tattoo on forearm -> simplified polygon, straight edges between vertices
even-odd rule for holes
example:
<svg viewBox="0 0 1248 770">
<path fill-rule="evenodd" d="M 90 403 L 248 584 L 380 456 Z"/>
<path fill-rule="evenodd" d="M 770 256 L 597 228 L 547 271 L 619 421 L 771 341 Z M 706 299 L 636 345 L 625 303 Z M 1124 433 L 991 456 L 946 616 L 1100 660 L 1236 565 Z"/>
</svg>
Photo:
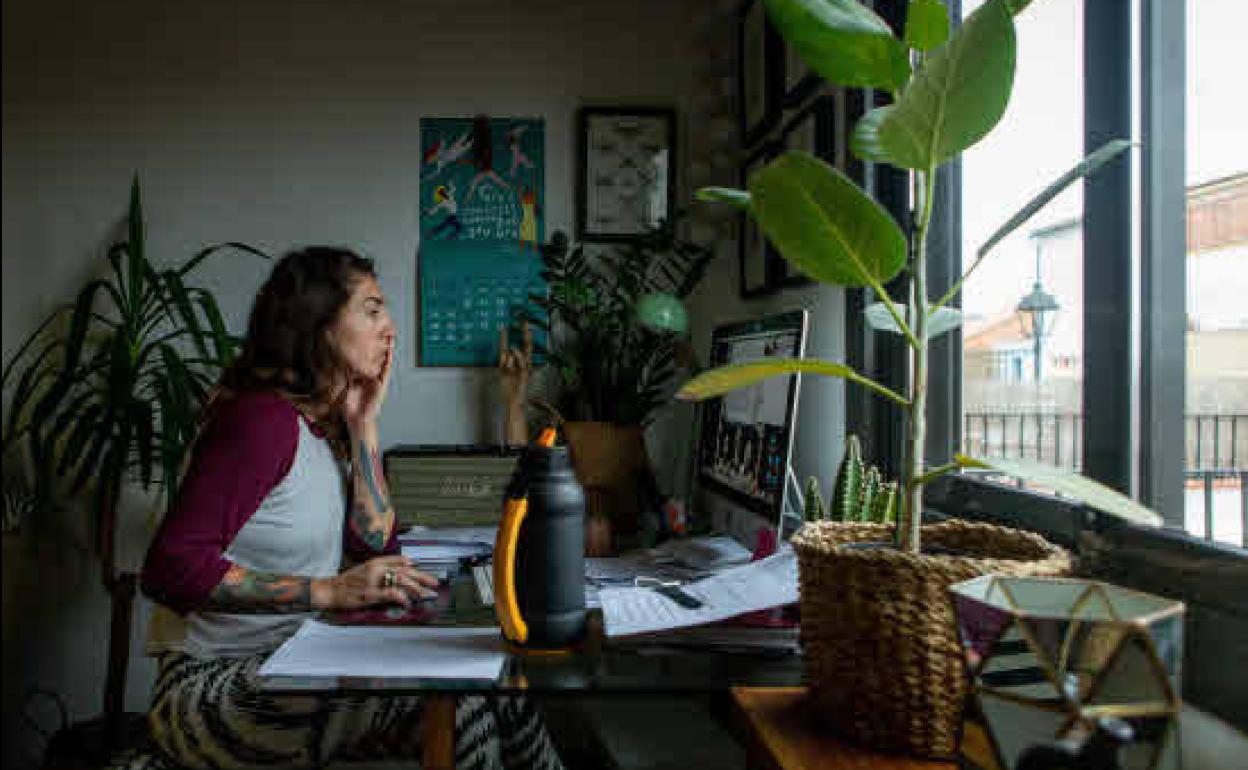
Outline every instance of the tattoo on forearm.
<svg viewBox="0 0 1248 770">
<path fill-rule="evenodd" d="M 308 611 L 312 609 L 311 594 L 311 579 L 306 577 L 277 575 L 273 573 L 249 570 L 238 565 L 232 565 L 210 595 L 207 609 L 218 611 L 241 613 L 255 613 Z"/>
<path fill-rule="evenodd" d="M 389 508 L 389 504 L 382 493 L 378 479 L 383 477 L 380 463 L 375 449 L 369 449 L 362 441 L 359 449 L 362 464 L 365 459 L 368 461 L 362 469 L 364 473 L 364 477 L 376 511 L 383 512 Z"/>
<path fill-rule="evenodd" d="M 360 538 L 371 548 L 379 552 L 388 540 L 389 529 L 393 524 L 393 512 L 384 490 L 384 477 L 380 460 L 375 449 L 360 440 L 357 451 L 357 488 L 352 513 L 352 524 Z M 366 489 L 361 491 L 358 486 L 361 481 Z"/>
</svg>

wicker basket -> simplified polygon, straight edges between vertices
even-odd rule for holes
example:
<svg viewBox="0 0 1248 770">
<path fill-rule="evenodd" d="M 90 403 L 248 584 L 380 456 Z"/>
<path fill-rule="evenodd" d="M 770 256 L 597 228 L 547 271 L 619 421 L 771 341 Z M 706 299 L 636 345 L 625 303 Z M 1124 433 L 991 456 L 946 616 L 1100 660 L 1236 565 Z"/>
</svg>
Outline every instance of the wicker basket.
<svg viewBox="0 0 1248 770">
<path fill-rule="evenodd" d="M 953 555 L 913 554 L 892 548 L 854 549 L 844 547 L 848 543 L 892 541 L 892 524 L 817 522 L 807 524 L 792 540 L 799 562 L 802 642 L 806 666 L 806 678 L 817 710 L 833 730 L 851 742 L 876 749 L 932 758 L 951 758 L 956 751 L 965 687 L 964 676 L 948 585 L 988 573 L 1028 576 L 1061 576 L 1072 570 L 1069 554 L 1035 534 L 979 523 L 951 520 L 923 527 L 923 547 L 953 551 Z"/>
</svg>

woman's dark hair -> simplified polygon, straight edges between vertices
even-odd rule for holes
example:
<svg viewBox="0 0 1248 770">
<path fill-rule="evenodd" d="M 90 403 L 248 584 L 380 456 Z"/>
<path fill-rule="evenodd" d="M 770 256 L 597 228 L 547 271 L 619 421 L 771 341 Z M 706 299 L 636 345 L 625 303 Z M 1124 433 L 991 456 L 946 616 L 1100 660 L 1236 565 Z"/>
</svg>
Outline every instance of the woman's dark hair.
<svg viewBox="0 0 1248 770">
<path fill-rule="evenodd" d="M 364 276 L 376 277 L 373 262 L 346 248 L 326 246 L 309 246 L 289 252 L 278 261 L 269 277 L 257 294 L 249 320 L 247 335 L 240 356 L 222 373 L 221 388 L 227 393 L 259 388 L 275 389 L 312 407 L 325 407 L 333 373 L 340 369 L 340 363 L 330 345 L 326 331 L 349 300 L 354 284 Z"/>
</svg>

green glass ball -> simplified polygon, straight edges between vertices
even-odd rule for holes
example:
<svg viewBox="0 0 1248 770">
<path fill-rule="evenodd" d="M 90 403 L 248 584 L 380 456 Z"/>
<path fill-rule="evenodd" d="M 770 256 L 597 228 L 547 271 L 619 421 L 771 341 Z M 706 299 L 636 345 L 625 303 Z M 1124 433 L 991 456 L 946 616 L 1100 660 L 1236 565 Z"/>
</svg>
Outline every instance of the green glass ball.
<svg viewBox="0 0 1248 770">
<path fill-rule="evenodd" d="M 682 302 L 672 294 L 658 292 L 645 295 L 638 302 L 637 315 L 642 325 L 652 330 L 682 334 L 688 330 L 688 315 Z"/>
</svg>

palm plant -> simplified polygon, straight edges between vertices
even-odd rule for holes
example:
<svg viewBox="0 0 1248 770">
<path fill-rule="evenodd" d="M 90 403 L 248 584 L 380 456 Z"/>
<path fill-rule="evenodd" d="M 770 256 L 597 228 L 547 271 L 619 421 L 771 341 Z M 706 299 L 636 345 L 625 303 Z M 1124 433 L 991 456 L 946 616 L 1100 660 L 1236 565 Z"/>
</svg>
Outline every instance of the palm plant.
<svg viewBox="0 0 1248 770">
<path fill-rule="evenodd" d="M 108 249 L 109 276 L 89 281 L 72 302 L 53 311 L 3 366 L 3 388 L 12 392 L 3 426 L 3 454 L 23 452 L 31 470 L 36 500 L 50 506 L 63 485 L 73 496 L 90 489 L 92 519 L 104 586 L 114 598 L 114 620 L 105 711 L 119 713 L 125 677 L 124 664 L 135 575 L 116 573 L 114 545 L 120 491 L 127 481 L 161 486 L 166 502 L 172 501 L 182 456 L 195 435 L 198 410 L 223 367 L 231 361 L 241 341 L 229 333 L 212 292 L 187 282 L 194 271 L 216 252 L 230 250 L 268 258 L 263 252 L 239 242 L 205 247 L 177 268 L 159 269 L 148 258 L 139 181 L 136 176 L 131 186 L 126 238 Z M 118 639 L 118 612 L 123 612 L 125 629 Z M 121 671 L 114 671 L 120 654 Z"/>
<path fill-rule="evenodd" d="M 648 315 L 683 315 L 682 301 L 700 282 L 714 253 L 704 247 L 678 238 L 674 221 L 666 221 L 626 245 L 598 255 L 589 255 L 582 244 L 571 249 L 565 236 L 558 232 L 542 250 L 543 277 L 549 288 L 549 295 L 534 295 L 529 299 L 545 313 L 522 312 L 521 317 L 545 332 L 545 341 L 537 345 L 557 377 L 559 413 L 566 419 L 645 426 L 657 408 L 669 397 L 683 338 L 644 319 Z"/>
<path fill-rule="evenodd" d="M 1072 183 L 1094 172 L 1130 147 L 1123 139 L 1106 143 L 1029 201 L 980 247 L 965 274 L 943 296 L 931 300 L 926 276 L 927 236 L 933 212 L 933 188 L 938 168 L 987 135 L 1001 119 L 1010 97 L 1015 69 L 1015 17 L 1031 0 L 988 0 L 951 34 L 948 11 L 940 0 L 912 0 L 900 39 L 877 14 L 854 0 L 764 0 L 771 22 L 810 68 L 837 85 L 878 89 L 892 95 L 892 103 L 864 114 L 852 133 L 851 150 L 863 160 L 892 165 L 911 176 L 913 209 L 904 230 L 886 210 L 840 171 L 805 152 L 788 152 L 754 174 L 744 190 L 705 188 L 698 197 L 733 204 L 753 216 L 787 261 L 816 281 L 850 287 L 868 287 L 878 300 L 866 309 L 867 320 L 879 330 L 902 336 L 910 350 L 906 392 L 896 392 L 837 362 L 789 359 L 729 366 L 702 374 L 682 387 L 682 398 L 700 399 L 721 394 L 770 376 L 803 372 L 846 379 L 892 401 L 903 410 L 907 425 L 897 542 L 908 551 L 919 552 L 922 496 L 925 484 L 958 468 L 982 467 L 1033 481 L 1095 507 L 1133 520 L 1156 524 L 1160 517 L 1130 499 L 1088 479 L 1029 461 L 963 457 L 936 468 L 927 469 L 923 455 L 928 372 L 928 348 L 931 340 L 960 326 L 961 315 L 951 304 L 963 283 L 998 243 Z M 901 275 L 909 291 L 904 304 L 893 298 L 884 286 Z"/>
</svg>

